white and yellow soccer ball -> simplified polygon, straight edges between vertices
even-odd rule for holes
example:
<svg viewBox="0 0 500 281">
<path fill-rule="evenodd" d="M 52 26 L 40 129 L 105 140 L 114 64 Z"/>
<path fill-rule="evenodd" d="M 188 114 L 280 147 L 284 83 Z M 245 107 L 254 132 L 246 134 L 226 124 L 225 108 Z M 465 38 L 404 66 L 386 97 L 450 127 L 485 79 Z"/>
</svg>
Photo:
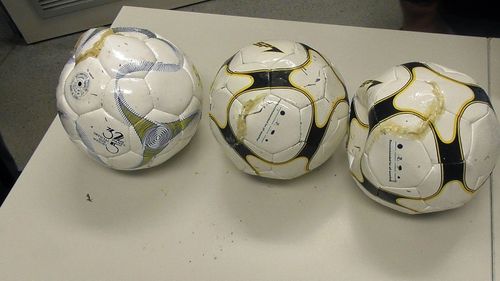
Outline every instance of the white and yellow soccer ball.
<svg viewBox="0 0 500 281">
<path fill-rule="evenodd" d="M 213 83 L 210 95 L 210 125 L 213 133 L 227 155 L 239 169 L 249 174 L 278 179 L 288 179 L 298 177 L 319 166 L 328 159 L 345 136 L 348 122 L 348 103 L 346 89 L 339 73 L 320 53 L 301 43 L 275 40 L 256 43 L 242 48 L 221 67 Z"/>
<path fill-rule="evenodd" d="M 131 170 L 152 167 L 164 162 L 185 147 L 195 133 L 201 114 L 201 86 L 199 77 L 194 66 L 186 57 L 179 48 L 164 38 L 146 29 L 126 27 L 91 29 L 84 33 L 76 44 L 73 55 L 69 60 L 62 71 L 57 89 L 57 107 L 60 119 L 71 140 L 94 159 L 108 167 L 123 170 Z"/>
<path fill-rule="evenodd" d="M 500 147 L 500 137 L 499 124 L 488 95 L 472 78 L 462 73 L 431 63 L 412 62 L 394 67 L 375 79 L 366 81 L 360 86 L 351 103 L 350 130 L 347 149 L 350 168 L 354 179 L 364 193 L 379 203 L 399 211 L 412 214 L 434 212 L 460 207 L 472 198 L 489 177 L 496 163 Z"/>
</svg>

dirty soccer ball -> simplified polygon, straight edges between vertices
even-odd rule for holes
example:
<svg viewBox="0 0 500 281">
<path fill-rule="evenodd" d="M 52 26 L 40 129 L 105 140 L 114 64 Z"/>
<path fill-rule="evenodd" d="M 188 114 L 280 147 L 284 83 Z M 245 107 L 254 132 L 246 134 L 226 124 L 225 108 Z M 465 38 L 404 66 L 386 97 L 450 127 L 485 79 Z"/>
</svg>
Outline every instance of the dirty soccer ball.
<svg viewBox="0 0 500 281">
<path fill-rule="evenodd" d="M 346 90 L 340 75 L 322 55 L 313 49 L 303 44 L 289 41 L 265 41 L 244 47 L 229 59 L 220 69 L 213 83 L 210 95 L 210 125 L 213 133 L 227 155 L 239 169 L 249 174 L 270 178 L 287 179 L 298 177 L 319 166 L 329 158 L 345 135 L 348 122 L 348 104 Z"/>
<path fill-rule="evenodd" d="M 164 162 L 186 146 L 195 132 L 201 115 L 201 84 L 197 73 L 193 65 L 177 47 L 165 39 L 146 29 L 126 27 L 90 29 L 82 35 L 75 47 L 74 54 L 69 60 L 62 71 L 57 89 L 57 106 L 60 119 L 71 140 L 94 159 L 109 167 L 122 170 L 131 170 L 152 167 Z"/>
<path fill-rule="evenodd" d="M 433 63 L 412 62 L 394 67 L 375 79 L 366 81 L 361 85 L 351 103 L 350 130 L 347 149 L 350 168 L 354 179 L 363 192 L 374 200 L 393 209 L 412 214 L 440 211 L 462 206 L 472 198 L 489 177 L 497 160 L 500 143 L 499 124 L 487 93 L 474 82 L 469 76 Z"/>
</svg>

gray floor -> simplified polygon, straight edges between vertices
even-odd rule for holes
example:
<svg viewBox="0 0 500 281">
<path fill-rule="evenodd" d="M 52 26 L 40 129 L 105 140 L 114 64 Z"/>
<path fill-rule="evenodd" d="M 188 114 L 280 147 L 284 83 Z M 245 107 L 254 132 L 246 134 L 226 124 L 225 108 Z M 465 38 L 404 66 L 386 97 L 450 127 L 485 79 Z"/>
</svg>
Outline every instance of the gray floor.
<svg viewBox="0 0 500 281">
<path fill-rule="evenodd" d="M 19 168 L 23 169 L 49 126 L 56 115 L 55 96 L 55 89 L 60 71 L 68 58 L 79 34 L 70 35 L 30 45 L 25 44 L 10 28 L 5 14 L 0 8 L 0 131 Z M 280 0 L 213 0 L 181 8 L 180 10 L 231 15 L 291 20 L 346 25 L 392 29 L 398 29 L 403 21 L 398 0 L 375 1 L 371 0 L 311 0 L 307 1 L 295 0 L 286 1 Z"/>
</svg>

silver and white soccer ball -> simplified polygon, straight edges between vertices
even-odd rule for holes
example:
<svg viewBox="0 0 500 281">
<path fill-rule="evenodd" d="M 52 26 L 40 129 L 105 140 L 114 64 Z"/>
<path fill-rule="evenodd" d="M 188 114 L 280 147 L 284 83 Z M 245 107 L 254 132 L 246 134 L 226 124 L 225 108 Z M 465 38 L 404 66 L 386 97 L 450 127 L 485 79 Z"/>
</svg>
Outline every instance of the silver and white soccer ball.
<svg viewBox="0 0 500 281">
<path fill-rule="evenodd" d="M 195 133 L 201 114 L 201 86 L 199 77 L 194 66 L 174 44 L 149 30 L 129 27 L 91 29 L 84 33 L 76 44 L 73 55 L 69 60 L 62 71 L 57 89 L 57 106 L 60 119 L 71 140 L 94 159 L 108 167 L 123 170 L 131 170 L 152 167 L 164 162 L 185 147 Z"/>
<path fill-rule="evenodd" d="M 499 124 L 488 95 L 472 78 L 464 74 L 433 63 L 412 62 L 394 67 L 375 79 L 365 81 L 359 88 L 351 103 L 350 130 L 347 147 L 350 169 L 357 184 L 366 195 L 384 205 L 399 211 L 412 214 L 434 212 L 460 207 L 472 198 L 489 177 L 497 161 L 500 147 L 500 135 Z"/>
<path fill-rule="evenodd" d="M 317 51 L 301 43 L 274 40 L 256 43 L 242 48 L 221 67 L 213 83 L 210 95 L 210 126 L 213 133 L 227 155 L 239 169 L 249 174 L 278 179 L 290 179 L 302 175 L 324 163 L 332 154 L 338 145 L 345 136 L 348 122 L 348 101 L 345 87 L 339 72 Z"/>
</svg>

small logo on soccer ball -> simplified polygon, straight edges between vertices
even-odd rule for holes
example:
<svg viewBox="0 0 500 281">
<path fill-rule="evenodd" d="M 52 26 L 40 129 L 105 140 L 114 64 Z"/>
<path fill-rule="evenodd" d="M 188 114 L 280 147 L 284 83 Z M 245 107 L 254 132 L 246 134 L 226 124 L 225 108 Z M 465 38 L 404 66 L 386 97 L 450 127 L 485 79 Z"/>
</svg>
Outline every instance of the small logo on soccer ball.
<svg viewBox="0 0 500 281">
<path fill-rule="evenodd" d="M 79 99 L 85 95 L 86 95 L 88 91 L 90 78 L 89 74 L 85 72 L 81 72 L 81 73 L 76 74 L 72 80 L 70 86 L 70 90 L 72 95 L 75 99 Z"/>
<path fill-rule="evenodd" d="M 123 140 L 124 138 L 123 133 L 115 130 L 109 127 L 107 127 L 106 131 L 99 133 L 94 131 L 94 135 L 93 140 L 100 144 L 104 146 L 109 153 L 115 154 L 119 153 L 120 150 L 125 144 Z"/>
</svg>

